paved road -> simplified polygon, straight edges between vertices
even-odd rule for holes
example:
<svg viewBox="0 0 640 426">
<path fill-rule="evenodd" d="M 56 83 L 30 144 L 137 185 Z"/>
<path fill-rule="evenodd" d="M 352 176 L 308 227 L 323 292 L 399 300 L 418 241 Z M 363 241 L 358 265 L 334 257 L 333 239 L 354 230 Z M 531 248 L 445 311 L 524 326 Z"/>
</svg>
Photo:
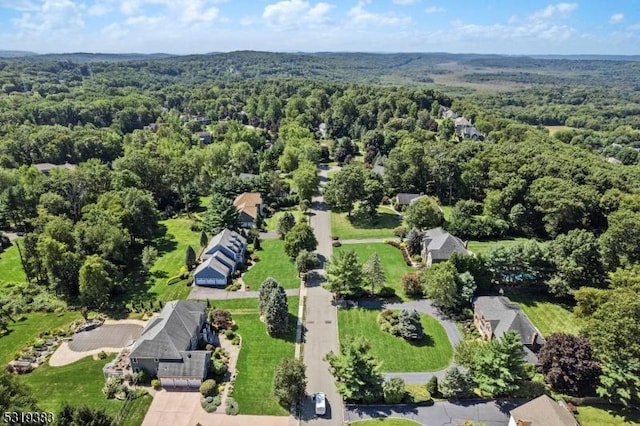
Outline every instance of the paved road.
<svg viewBox="0 0 640 426">
<path fill-rule="evenodd" d="M 330 351 L 339 351 L 337 323 L 337 308 L 333 305 L 331 293 L 321 287 L 322 277 L 324 273 L 323 268 L 315 271 L 314 277 L 308 283 L 306 304 L 304 357 L 304 361 L 307 367 L 307 393 L 324 392 L 327 396 L 327 414 L 323 417 L 314 417 L 314 404 L 310 397 L 302 403 L 301 423 L 307 425 L 343 425 L 343 411 L 341 398 L 336 389 L 333 377 L 329 372 L 327 362 L 322 359 Z M 322 197 L 318 196 L 313 198 L 311 213 L 311 224 L 318 242 L 317 252 L 324 268 L 324 262 L 331 257 L 332 249 L 330 234 L 330 212 Z M 329 169 L 325 168 L 320 170 L 321 180 L 321 186 L 326 180 L 326 174 Z"/>
<path fill-rule="evenodd" d="M 521 402 L 505 401 L 472 401 L 456 402 L 440 401 L 431 406 L 350 406 L 345 409 L 345 421 L 353 421 L 372 418 L 400 417 L 414 420 L 428 426 L 462 426 L 468 420 L 480 422 L 486 426 L 507 426 L 509 419 L 509 411 L 519 405 Z"/>
<path fill-rule="evenodd" d="M 258 298 L 258 291 L 228 291 L 224 289 L 209 287 L 198 286 L 194 285 L 187 299 L 192 299 L 203 300 L 207 299 L 212 300 L 240 299 L 247 298 Z M 287 296 L 295 296 L 299 295 L 299 288 L 285 289 Z"/>
</svg>

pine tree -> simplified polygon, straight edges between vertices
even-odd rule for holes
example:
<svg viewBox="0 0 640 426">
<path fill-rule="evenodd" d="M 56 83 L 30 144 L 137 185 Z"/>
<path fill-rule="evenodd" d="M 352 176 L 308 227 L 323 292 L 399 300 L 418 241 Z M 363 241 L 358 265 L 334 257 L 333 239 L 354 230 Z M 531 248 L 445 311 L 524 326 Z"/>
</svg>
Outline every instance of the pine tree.
<svg viewBox="0 0 640 426">
<path fill-rule="evenodd" d="M 187 269 L 188 270 L 189 270 L 193 269 L 196 263 L 196 254 L 194 250 L 191 245 L 188 245 L 185 251 L 185 265 Z"/>
<path fill-rule="evenodd" d="M 473 393 L 473 381 L 468 371 L 467 370 L 463 370 L 456 366 L 454 366 L 447 370 L 439 385 L 439 392 L 446 398 L 465 398 L 471 396 Z"/>
<path fill-rule="evenodd" d="M 359 263 L 357 253 L 353 250 L 343 251 L 335 253 L 327 264 L 326 270 L 327 272 L 327 279 L 326 288 L 337 296 L 340 297 L 357 295 L 362 289 L 363 278 L 361 265 Z"/>
<path fill-rule="evenodd" d="M 268 276 L 262 283 L 258 291 L 258 303 L 260 315 L 264 315 L 266 306 L 268 301 L 276 287 L 280 286 L 278 282 L 274 279 Z"/>
<path fill-rule="evenodd" d="M 203 222 L 206 231 L 216 234 L 226 228 L 233 230 L 239 230 L 239 212 L 230 199 L 218 193 L 213 193 L 210 204 L 205 213 Z"/>
<path fill-rule="evenodd" d="M 200 247 L 204 248 L 205 247 L 208 245 L 208 237 L 205 231 L 203 230 L 200 235 Z"/>
<path fill-rule="evenodd" d="M 363 271 L 364 277 L 370 287 L 371 291 L 371 296 L 375 295 L 375 289 L 382 287 L 386 279 L 384 271 L 379 257 L 377 253 L 373 253 L 366 262 L 363 266 Z"/>
<path fill-rule="evenodd" d="M 272 336 L 281 336 L 286 334 L 288 325 L 288 302 L 286 292 L 282 286 L 278 285 L 271 293 L 271 295 L 267 301 L 265 308 L 265 321 L 268 334 Z"/>
<path fill-rule="evenodd" d="M 415 310 L 408 311 L 410 310 L 403 309 L 400 313 L 398 317 L 399 322 L 398 327 L 400 334 L 405 340 L 418 340 L 423 339 L 424 333 L 419 313 Z"/>
</svg>

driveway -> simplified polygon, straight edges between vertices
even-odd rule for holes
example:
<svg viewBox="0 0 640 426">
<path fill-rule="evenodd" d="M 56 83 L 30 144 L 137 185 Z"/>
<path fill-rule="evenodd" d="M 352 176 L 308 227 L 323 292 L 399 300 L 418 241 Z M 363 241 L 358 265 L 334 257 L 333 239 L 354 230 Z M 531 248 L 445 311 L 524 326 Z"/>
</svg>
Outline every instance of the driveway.
<svg viewBox="0 0 640 426">
<path fill-rule="evenodd" d="M 161 390 L 156 393 L 141 426 L 192 426 L 198 424 L 205 426 L 245 426 L 249 425 L 272 426 L 289 426 L 289 417 L 281 416 L 250 416 L 246 415 L 230 416 L 225 415 L 223 405 L 217 409 L 221 412 L 208 413 L 203 410 L 200 404 L 201 395 L 198 391 L 193 392 L 173 391 Z"/>
<path fill-rule="evenodd" d="M 509 411 L 518 406 L 522 402 L 504 401 L 478 401 L 473 400 L 455 403 L 446 401 L 437 402 L 431 406 L 347 406 L 345 410 L 345 421 L 354 421 L 372 418 L 399 417 L 411 419 L 427 426 L 462 426 L 468 420 L 488 426 L 507 426 L 509 419 Z"/>
</svg>

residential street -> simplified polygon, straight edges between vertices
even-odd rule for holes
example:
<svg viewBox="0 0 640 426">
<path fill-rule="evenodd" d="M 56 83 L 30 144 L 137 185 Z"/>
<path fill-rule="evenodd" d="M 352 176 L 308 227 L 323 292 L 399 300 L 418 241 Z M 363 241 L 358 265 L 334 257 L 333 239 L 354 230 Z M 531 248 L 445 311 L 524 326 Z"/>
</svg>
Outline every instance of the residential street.
<svg viewBox="0 0 640 426">
<path fill-rule="evenodd" d="M 506 426 L 509 420 L 509 411 L 519 405 L 522 402 L 504 401 L 467 401 L 456 403 L 442 401 L 430 406 L 350 406 L 345 409 L 345 421 L 352 421 L 393 416 L 411 419 L 424 425 L 433 426 L 461 426 L 468 420 L 488 426 Z"/>
<path fill-rule="evenodd" d="M 310 397 L 305 400 L 302 408 L 301 419 L 301 424 L 321 424 L 341 426 L 343 422 L 343 414 L 342 401 L 336 389 L 333 377 L 329 372 L 327 362 L 322 359 L 330 351 L 338 352 L 337 310 L 333 304 L 331 293 L 321 287 L 324 264 L 331 256 L 332 248 L 330 237 L 330 213 L 322 197 L 313 197 L 313 203 L 311 211 L 311 224 L 318 242 L 317 251 L 322 262 L 321 269 L 315 271 L 314 278 L 309 280 L 307 291 L 304 348 L 304 361 L 307 367 L 307 376 L 308 380 L 307 391 L 310 395 L 316 392 L 324 392 L 327 397 L 327 414 L 322 417 L 316 417 L 314 413 L 314 402 Z M 326 179 L 327 169 L 321 169 L 320 173 L 323 183 Z"/>
</svg>

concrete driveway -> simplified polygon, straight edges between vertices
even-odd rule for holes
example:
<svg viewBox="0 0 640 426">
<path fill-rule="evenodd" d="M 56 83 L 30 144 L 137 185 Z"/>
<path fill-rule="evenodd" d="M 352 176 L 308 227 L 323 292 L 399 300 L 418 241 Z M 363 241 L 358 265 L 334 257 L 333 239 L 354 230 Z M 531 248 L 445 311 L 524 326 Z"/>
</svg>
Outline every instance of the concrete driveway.
<svg viewBox="0 0 640 426">
<path fill-rule="evenodd" d="M 348 406 L 345 410 L 345 421 L 349 422 L 372 418 L 399 417 L 413 420 L 427 426 L 462 426 L 468 420 L 488 426 L 507 426 L 509 419 L 509 411 L 517 406 L 522 402 L 506 401 L 493 401 L 471 400 L 459 402 L 440 401 L 431 406 Z"/>
<path fill-rule="evenodd" d="M 95 329 L 74 334 L 72 338 L 68 343 L 70 350 L 77 352 L 89 351 L 104 347 L 116 348 L 118 347 L 122 348 L 131 345 L 140 335 L 143 328 L 140 324 L 123 323 L 121 324 L 105 324 Z"/>
<path fill-rule="evenodd" d="M 156 394 L 141 426 L 192 426 L 198 423 L 204 426 L 249 426 L 253 425 L 266 426 L 289 426 L 289 417 L 279 416 L 249 416 L 245 415 L 231 416 L 224 415 L 224 407 L 218 407 L 219 412 L 208 413 L 203 410 L 200 404 L 200 392 L 186 392 L 161 390 Z"/>
</svg>

